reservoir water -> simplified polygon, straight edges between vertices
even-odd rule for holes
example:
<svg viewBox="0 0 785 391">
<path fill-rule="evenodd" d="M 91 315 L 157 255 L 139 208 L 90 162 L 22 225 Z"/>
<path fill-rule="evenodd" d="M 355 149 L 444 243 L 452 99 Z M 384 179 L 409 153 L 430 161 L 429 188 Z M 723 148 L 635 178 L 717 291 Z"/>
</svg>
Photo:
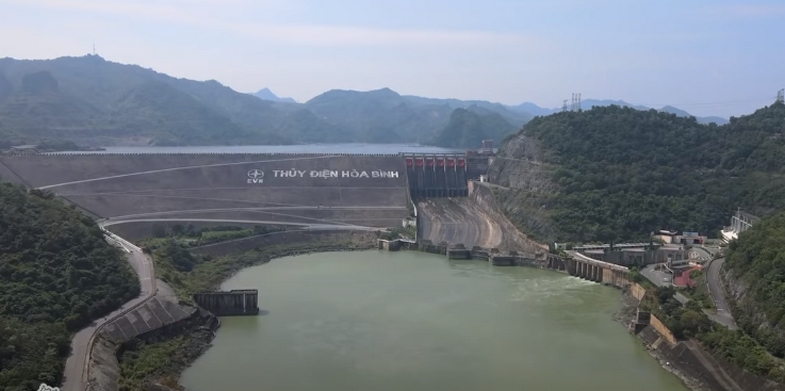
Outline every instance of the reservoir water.
<svg viewBox="0 0 785 391">
<path fill-rule="evenodd" d="M 67 153 L 80 154 L 107 154 L 140 153 L 149 154 L 164 153 L 168 154 L 217 153 L 249 154 L 266 153 L 313 153 L 336 154 L 387 154 L 410 153 L 441 153 L 464 152 L 464 150 L 419 145 L 399 144 L 372 144 L 350 143 L 348 144 L 315 144 L 293 145 L 267 145 L 225 146 L 174 146 L 170 147 L 148 146 L 106 147 L 104 151 L 75 151 Z"/>
<path fill-rule="evenodd" d="M 316 254 L 278 259 L 264 265 L 246 269 L 224 283 L 223 289 L 254 288 L 259 289 L 260 317 L 225 317 L 210 349 L 182 374 L 181 383 L 189 391 L 249 390 L 379 390 L 386 391 L 477 390 L 686 391 L 680 381 L 661 367 L 612 315 L 620 308 L 620 294 L 617 290 L 554 272 L 523 267 L 495 268 L 482 261 L 448 261 L 444 257 L 421 253 L 368 251 Z"/>
</svg>

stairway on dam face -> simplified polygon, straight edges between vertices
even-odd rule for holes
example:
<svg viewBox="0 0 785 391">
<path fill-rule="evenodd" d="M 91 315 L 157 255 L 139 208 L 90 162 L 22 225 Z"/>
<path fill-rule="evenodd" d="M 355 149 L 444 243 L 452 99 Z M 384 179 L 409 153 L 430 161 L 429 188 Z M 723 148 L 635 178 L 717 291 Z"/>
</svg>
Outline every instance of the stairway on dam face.
<svg viewBox="0 0 785 391">
<path fill-rule="evenodd" d="M 357 156 L 238 154 L 215 155 L 207 154 L 145 154 L 141 155 L 96 154 L 88 155 L 0 156 L 0 174 L 4 179 L 19 182 L 30 187 L 50 190 L 99 217 L 117 221 L 181 220 L 186 221 L 215 220 L 239 220 L 275 223 L 355 225 L 377 227 L 398 226 L 408 214 L 407 181 L 403 158 L 395 156 Z"/>
</svg>

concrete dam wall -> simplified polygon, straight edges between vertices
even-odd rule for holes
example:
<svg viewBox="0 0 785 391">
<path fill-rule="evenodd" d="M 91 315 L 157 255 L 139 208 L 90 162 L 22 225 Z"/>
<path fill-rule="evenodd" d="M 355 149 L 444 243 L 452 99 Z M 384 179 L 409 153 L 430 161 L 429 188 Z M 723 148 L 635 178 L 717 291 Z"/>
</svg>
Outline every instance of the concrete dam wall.
<svg viewBox="0 0 785 391">
<path fill-rule="evenodd" d="M 332 225 L 379 227 L 399 226 L 408 213 L 407 176 L 402 156 L 378 155 L 374 156 L 259 154 L 53 154 L 55 155 L 0 156 L 0 176 L 5 180 L 52 191 L 96 216 L 107 220 L 106 225 L 151 221 L 212 222 L 259 224 L 293 224 L 307 226 Z"/>
<path fill-rule="evenodd" d="M 466 158 L 447 155 L 445 156 L 410 156 L 405 158 L 411 198 L 417 200 L 426 198 L 449 197 L 463 197 L 468 196 L 468 180 L 472 174 L 469 170 L 469 165 Z"/>
</svg>

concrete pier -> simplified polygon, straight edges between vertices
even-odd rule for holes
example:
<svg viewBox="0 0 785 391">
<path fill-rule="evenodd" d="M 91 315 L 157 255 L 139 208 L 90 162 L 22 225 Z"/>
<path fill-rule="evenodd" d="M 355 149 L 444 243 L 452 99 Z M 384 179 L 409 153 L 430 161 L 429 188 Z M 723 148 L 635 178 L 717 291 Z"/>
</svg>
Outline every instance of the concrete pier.
<svg viewBox="0 0 785 391">
<path fill-rule="evenodd" d="M 259 313 L 258 302 L 258 290 L 254 289 L 247 289 L 245 290 L 234 290 L 227 292 L 202 292 L 194 294 L 193 298 L 198 306 L 207 310 L 218 316 L 241 315 L 256 315 Z"/>
<path fill-rule="evenodd" d="M 465 248 L 464 244 L 457 244 L 447 249 L 447 255 L 448 259 L 472 259 L 471 251 Z"/>
</svg>

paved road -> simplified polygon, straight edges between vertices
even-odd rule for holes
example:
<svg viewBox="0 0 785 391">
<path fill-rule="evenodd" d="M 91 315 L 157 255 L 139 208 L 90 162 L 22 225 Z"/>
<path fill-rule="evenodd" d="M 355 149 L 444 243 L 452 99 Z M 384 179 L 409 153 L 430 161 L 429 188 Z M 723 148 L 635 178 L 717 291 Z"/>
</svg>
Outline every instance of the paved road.
<svg viewBox="0 0 785 391">
<path fill-rule="evenodd" d="M 672 274 L 668 272 L 659 270 L 655 270 L 655 265 L 648 265 L 641 270 L 641 274 L 655 285 L 659 287 L 664 286 L 672 286 Z"/>
<path fill-rule="evenodd" d="M 717 310 L 717 314 L 710 314 L 711 319 L 733 330 L 737 328 L 737 327 L 734 321 L 725 297 L 725 293 L 720 278 L 720 271 L 725 260 L 724 258 L 719 258 L 709 263 L 706 275 L 707 277 L 707 283 L 711 297 Z"/>
<path fill-rule="evenodd" d="M 138 222 L 204 222 L 225 223 L 248 224 L 271 225 L 280 225 L 300 227 L 311 229 L 346 229 L 369 230 L 378 230 L 378 227 L 360 226 L 347 223 L 334 222 L 306 223 L 296 223 L 281 221 L 253 220 L 218 219 L 200 218 L 144 218 L 140 219 L 132 218 L 131 219 L 109 220 L 102 221 L 101 225 L 106 227 L 120 224 Z"/>
<path fill-rule="evenodd" d="M 149 299 L 155 292 L 155 281 L 152 261 L 136 246 L 112 235 L 109 241 L 117 244 L 122 243 L 122 247 L 128 251 L 126 254 L 129 262 L 137 274 L 141 284 L 141 292 L 138 297 L 128 302 L 110 314 L 76 333 L 71 342 L 71 353 L 66 362 L 64 374 L 64 382 L 61 387 L 61 391 L 84 391 L 86 384 L 86 367 L 89 351 L 94 335 L 100 326 L 112 320 L 119 315 Z"/>
</svg>

